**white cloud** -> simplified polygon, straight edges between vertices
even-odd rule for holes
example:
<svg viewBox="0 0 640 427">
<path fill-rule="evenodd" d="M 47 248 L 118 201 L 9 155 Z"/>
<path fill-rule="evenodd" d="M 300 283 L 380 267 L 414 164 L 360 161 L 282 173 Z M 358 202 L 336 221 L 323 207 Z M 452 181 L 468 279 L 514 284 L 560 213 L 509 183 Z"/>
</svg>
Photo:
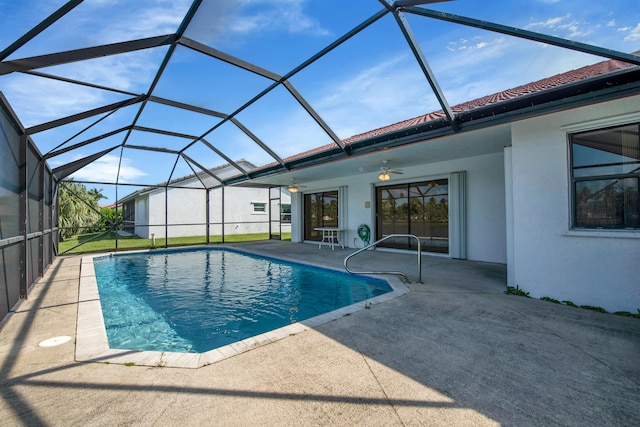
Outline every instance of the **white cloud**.
<svg viewBox="0 0 640 427">
<path fill-rule="evenodd" d="M 550 30 L 556 32 L 556 34 L 562 37 L 573 39 L 579 37 L 584 37 L 592 33 L 591 26 L 579 20 L 571 19 L 571 15 L 568 14 L 564 16 L 548 18 L 547 20 L 530 23 L 524 28 L 536 31 L 543 31 Z"/>
<path fill-rule="evenodd" d="M 95 90 L 86 87 L 67 84 L 62 82 L 28 76 L 19 74 L 6 77 L 4 89 L 5 94 L 20 118 L 24 126 L 28 127 L 97 107 L 103 103 L 103 99 L 100 93 Z"/>
<path fill-rule="evenodd" d="M 626 30 L 630 33 L 623 39 L 626 41 L 636 41 L 640 40 L 640 23 L 639 23 L 633 28 L 629 28 Z"/>
<path fill-rule="evenodd" d="M 62 75 L 78 80 L 90 82 L 112 88 L 136 92 L 139 86 L 143 86 L 140 91 L 148 89 L 160 63 L 161 56 L 158 52 L 146 51 L 141 51 L 113 56 L 103 57 L 64 66 Z M 50 69 L 52 74 L 56 74 L 56 66 Z"/>
<path fill-rule="evenodd" d="M 473 70 L 485 63 L 494 63 L 506 55 L 513 49 L 514 44 L 512 39 L 502 36 L 492 40 L 486 41 L 476 41 L 469 43 L 465 40 L 449 43 L 448 50 L 453 53 L 437 57 L 432 60 L 432 68 L 439 74 L 446 75 L 449 79 L 455 76 L 465 76 L 464 70 Z M 463 51 L 463 55 L 458 53 Z"/>
<path fill-rule="evenodd" d="M 25 126 L 28 127 L 98 107 L 124 99 L 128 96 L 49 79 L 34 77 L 22 74 L 13 74 L 3 78 L 3 90 Z M 140 93 L 147 90 L 157 69 L 157 62 L 153 59 L 154 52 L 134 52 L 136 53 L 101 58 L 54 67 L 44 70 L 48 73 L 113 88 Z"/>
<path fill-rule="evenodd" d="M 226 42 L 235 43 L 242 43 L 241 37 L 249 35 L 253 36 L 266 32 L 283 32 L 291 34 L 301 34 L 315 36 L 325 36 L 333 34 L 321 25 L 320 21 L 305 13 L 304 7 L 308 0 L 220 0 L 202 3 L 194 19 L 187 29 L 186 35 L 201 41 L 210 43 L 215 41 L 219 43 L 223 38 Z"/>
<path fill-rule="evenodd" d="M 397 56 L 349 75 L 337 76 L 335 81 L 328 82 L 319 89 L 319 93 L 324 94 L 318 99 L 310 102 L 319 111 L 321 115 L 340 137 L 344 138 L 422 114 L 439 108 L 426 79 L 412 57 Z"/>
<path fill-rule="evenodd" d="M 257 123 L 252 128 L 261 138 L 264 143 L 280 156 L 284 158 L 330 143 L 331 139 L 311 118 L 307 113 L 300 108 L 284 112 L 284 115 L 288 118 L 284 121 L 276 120 L 269 120 L 265 122 Z M 264 163 L 273 161 L 269 155 L 263 155 Z M 255 158 L 257 153 L 248 153 L 243 157 L 250 158 Z M 304 139 L 299 136 L 304 134 Z"/>
<path fill-rule="evenodd" d="M 464 51 L 469 52 L 490 47 L 490 43 L 486 41 L 480 41 L 483 37 L 474 37 L 473 40 L 470 40 L 462 38 L 456 41 L 450 41 L 447 45 L 447 49 L 450 51 Z M 499 43 L 500 39 L 497 39 Z M 496 41 L 491 42 L 495 43 Z"/>
<path fill-rule="evenodd" d="M 150 1 L 138 0 L 134 2 L 122 0 L 93 1 L 85 7 L 78 10 L 91 18 L 91 22 L 97 23 L 96 28 L 91 32 L 94 43 L 101 44 L 174 33 L 179 26 L 192 2 L 191 0 L 174 0 Z"/>
<path fill-rule="evenodd" d="M 261 12 L 251 15 L 247 15 L 240 17 L 238 26 L 234 28 L 239 32 L 251 31 L 284 30 L 290 33 L 302 33 L 323 36 L 332 34 L 322 27 L 318 20 L 304 13 L 304 5 L 307 0 L 244 0 L 239 3 L 252 6 L 259 5 L 268 7 Z"/>
<path fill-rule="evenodd" d="M 567 15 L 563 17 L 555 17 L 549 18 L 545 21 L 541 21 L 530 23 L 525 27 L 529 29 L 536 28 L 555 28 L 561 23 L 571 15 Z"/>
<path fill-rule="evenodd" d="M 96 0 L 79 6 L 56 26 L 54 36 L 35 39 L 45 46 L 45 51 L 53 51 L 75 47 L 100 44 L 174 32 L 181 21 L 185 10 L 192 1 L 188 0 L 154 2 L 152 6 L 147 2 L 139 1 L 133 9 L 128 1 Z M 2 78 L 3 90 L 26 127 L 31 126 L 77 113 L 123 99 L 123 96 L 91 88 L 13 73 Z M 40 71 L 73 79 L 137 93 L 146 91 L 150 85 L 163 53 L 152 49 L 50 67 Z M 85 40 L 77 35 L 82 34 Z"/>
<path fill-rule="evenodd" d="M 131 165 L 132 161 L 127 158 L 122 157 L 122 163 L 120 164 L 120 157 L 115 155 L 107 154 L 71 175 L 75 179 L 81 181 L 115 182 L 118 172 L 118 166 L 120 165 L 120 169 L 119 182 L 124 183 L 129 183 L 136 182 L 136 179 L 146 176 L 147 174 Z"/>
</svg>

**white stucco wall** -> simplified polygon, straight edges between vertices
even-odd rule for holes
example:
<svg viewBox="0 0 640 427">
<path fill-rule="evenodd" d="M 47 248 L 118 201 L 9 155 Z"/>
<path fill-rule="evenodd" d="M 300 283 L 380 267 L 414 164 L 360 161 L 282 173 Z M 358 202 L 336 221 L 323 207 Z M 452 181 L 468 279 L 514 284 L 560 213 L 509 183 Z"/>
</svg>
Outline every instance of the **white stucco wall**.
<svg viewBox="0 0 640 427">
<path fill-rule="evenodd" d="M 267 233 L 269 229 L 269 190 L 264 188 L 251 188 L 230 187 L 225 188 L 224 205 L 225 234 Z M 168 193 L 168 209 L 169 237 L 202 236 L 206 235 L 206 192 L 202 189 L 183 189 L 169 188 Z M 152 192 L 136 200 L 136 234 L 145 238 L 150 238 L 153 232 L 156 239 L 165 238 L 165 191 L 161 189 Z M 210 236 L 221 235 L 222 231 L 222 201 L 221 197 L 222 188 L 210 190 Z M 262 213 L 254 212 L 252 202 L 266 203 L 267 212 Z M 290 200 L 289 192 L 283 191 L 281 203 L 288 204 Z M 282 232 L 290 232 L 291 224 L 283 224 Z M 146 203 L 147 212 L 142 210 Z"/>
<path fill-rule="evenodd" d="M 224 212 L 225 234 L 244 234 L 265 233 L 269 232 L 269 190 L 264 188 L 228 187 L 224 189 Z M 222 208 L 222 188 L 211 190 L 210 203 L 210 214 L 211 234 L 220 234 L 223 217 Z M 254 203 L 266 203 L 266 212 L 254 212 Z M 290 195 L 284 190 L 281 195 L 281 203 L 290 204 Z M 290 225 L 283 224 L 283 232 L 290 232 Z"/>
<path fill-rule="evenodd" d="M 560 300 L 568 300 L 580 305 L 600 306 L 609 311 L 625 310 L 635 313 L 640 306 L 640 231 L 579 231 L 570 229 L 570 178 L 567 133 L 621 124 L 640 120 L 640 97 L 634 97 L 549 115 L 514 123 L 512 127 L 513 213 L 513 265 L 509 266 L 513 273 L 513 283 L 537 298 L 546 296 Z"/>
<path fill-rule="evenodd" d="M 147 238 L 151 238 L 151 234 L 155 234 L 156 238 L 165 238 L 165 229 L 164 225 L 159 225 L 165 223 L 166 219 L 165 212 L 165 194 L 164 190 L 157 190 L 150 193 L 148 197 L 148 213 L 149 211 L 148 220 L 149 228 L 148 226 L 149 236 L 141 236 Z"/>
<path fill-rule="evenodd" d="M 168 232 L 170 237 L 201 236 L 206 236 L 206 191 L 201 188 L 192 190 L 188 189 L 171 188 L 168 192 L 168 214 L 167 218 L 170 225 Z"/>
<path fill-rule="evenodd" d="M 178 189 L 172 188 L 167 191 L 168 211 L 165 217 L 165 190 L 161 189 L 154 191 L 149 194 L 148 209 L 148 235 L 140 235 L 146 238 L 151 238 L 151 233 L 155 234 L 156 239 L 165 238 L 165 221 L 169 222 L 168 233 L 169 237 L 200 236 L 204 236 L 206 232 L 205 224 L 206 220 L 205 200 L 206 194 L 203 189 Z M 140 229 L 142 231 L 144 227 L 137 227 L 136 230 Z"/>
<path fill-rule="evenodd" d="M 148 219 L 149 212 L 148 210 L 149 204 L 148 195 L 145 195 L 136 199 L 135 200 L 135 234 L 144 238 L 148 238 L 149 234 Z"/>
<path fill-rule="evenodd" d="M 168 190 L 166 201 L 164 188 L 152 191 L 148 194 L 147 209 L 147 219 L 145 223 L 143 212 L 138 212 L 138 207 L 142 205 L 141 198 L 136 199 L 136 235 L 145 238 L 151 238 L 153 233 L 156 239 L 165 238 L 165 220 L 169 223 L 168 233 L 169 237 L 204 236 L 206 231 L 205 191 L 201 189 L 177 189 L 173 188 Z M 167 216 L 165 214 L 165 208 L 167 201 L 169 207 Z M 176 224 L 187 224 L 185 225 L 174 225 Z"/>
<path fill-rule="evenodd" d="M 404 174 L 395 176 L 387 184 L 401 183 L 443 178 L 448 178 L 451 172 L 466 171 L 467 175 L 466 209 L 467 223 L 467 259 L 488 262 L 506 263 L 504 184 L 504 171 L 503 152 L 413 167 L 403 167 Z M 375 186 L 381 182 L 377 180 L 377 173 L 355 175 L 345 178 L 339 178 L 313 182 L 305 182 L 304 193 L 312 193 L 337 189 L 341 186 L 347 186 L 348 214 L 347 224 L 339 224 L 348 230 L 345 236 L 345 244 L 353 248 L 355 237 L 360 248 L 362 243 L 357 236 L 357 227 L 362 223 L 368 224 L 372 231 L 372 236 L 375 237 Z M 292 206 L 292 216 L 299 221 L 303 221 L 302 197 L 296 197 Z M 294 226 L 292 233 L 292 241 L 302 241 L 302 228 Z M 370 208 L 365 207 L 365 202 L 370 202 Z"/>
</svg>

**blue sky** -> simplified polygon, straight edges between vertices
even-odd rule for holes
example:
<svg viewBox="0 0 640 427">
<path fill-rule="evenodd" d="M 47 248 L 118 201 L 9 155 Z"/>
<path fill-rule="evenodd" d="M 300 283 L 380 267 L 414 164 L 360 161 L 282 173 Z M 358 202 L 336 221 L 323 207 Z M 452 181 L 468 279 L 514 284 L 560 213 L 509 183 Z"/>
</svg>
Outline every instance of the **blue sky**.
<svg viewBox="0 0 640 427">
<path fill-rule="evenodd" d="M 369 130 L 440 109 L 392 16 L 388 15 L 291 78 L 291 83 L 341 139 Z M 205 0 L 184 36 L 281 75 L 287 73 L 383 7 L 378 0 Z M 451 106 L 605 59 L 485 31 L 407 14 L 407 19 Z M 635 1 L 586 2 L 582 0 L 498 0 L 494 1 L 458 0 L 424 7 L 544 33 L 629 53 L 640 50 L 640 10 Z M 176 32 L 192 1 L 181 0 L 88 0 L 6 59 L 13 59 Z M 179 46 L 175 52 L 153 94 L 229 114 L 270 85 L 271 81 Z M 122 94 L 16 73 L 0 76 L 0 87 L 26 128 L 131 97 Z M 283 87 L 279 87 L 238 114 L 237 118 L 282 158 L 332 142 Z M 167 49 L 163 47 L 37 70 L 137 94 L 147 92 Z M 153 184 L 193 173 L 185 161 L 170 155 L 127 149 L 114 151 L 75 175 L 76 179 L 114 182 L 120 167 L 119 183 Z M 32 136 L 42 153 L 130 125 L 139 110 L 139 104 L 105 117 L 99 116 Z M 66 2 L 51 0 L 0 0 L 1 50 Z M 200 137 L 218 123 L 220 119 L 148 103 L 136 124 Z M 225 124 L 205 138 L 234 160 L 244 158 L 260 166 L 274 160 L 233 125 Z M 53 167 L 120 144 L 124 132 L 50 159 Z M 134 131 L 127 143 L 180 149 L 190 141 Z M 185 152 L 209 168 L 226 162 L 199 142 Z M 103 187 L 111 202 L 116 196 L 111 186 Z M 130 187 L 118 191 L 120 196 L 136 188 Z"/>
</svg>

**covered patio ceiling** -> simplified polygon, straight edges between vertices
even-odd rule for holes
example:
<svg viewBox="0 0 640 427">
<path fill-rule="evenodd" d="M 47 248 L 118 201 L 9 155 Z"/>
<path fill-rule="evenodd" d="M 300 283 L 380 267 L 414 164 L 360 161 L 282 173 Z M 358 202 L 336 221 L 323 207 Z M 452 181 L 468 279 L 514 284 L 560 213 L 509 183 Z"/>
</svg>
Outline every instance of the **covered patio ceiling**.
<svg viewBox="0 0 640 427">
<path fill-rule="evenodd" d="M 417 0 L 390 1 L 376 0 L 307 2 L 299 1 L 142 1 L 124 6 L 108 2 L 74 0 L 66 2 L 49 2 L 41 7 L 8 7 L 4 21 L 21 23 L 3 30 L 0 58 L 0 89 L 59 179 L 70 177 L 90 185 L 125 184 L 134 188 L 158 184 L 228 163 L 238 168 L 236 176 L 223 180 L 210 173 L 205 185 L 258 184 L 287 185 L 291 179 L 308 180 L 376 172 L 383 160 L 391 159 L 398 167 L 445 160 L 459 152 L 478 155 L 499 151 L 509 138 L 508 120 L 545 111 L 545 103 L 563 108 L 554 97 L 541 97 L 526 107 L 514 105 L 497 114 L 490 105 L 470 112 L 453 109 L 454 105 L 607 58 L 640 66 L 640 57 L 612 48 L 618 45 L 613 37 L 610 46 L 590 43 L 533 30 L 524 25 L 532 11 L 523 7 L 521 16 L 500 14 L 500 3 L 482 9 L 473 1 Z M 491 80 L 483 80 L 470 65 L 490 42 L 508 52 L 490 63 Z M 438 118 L 419 126 L 367 136 L 367 131 L 439 110 Z M 243 158 L 257 167 L 247 171 L 237 163 Z M 474 130 L 473 143 L 459 135 Z M 433 138 L 427 148 L 412 143 Z M 583 98 L 571 103 L 591 102 Z"/>
</svg>

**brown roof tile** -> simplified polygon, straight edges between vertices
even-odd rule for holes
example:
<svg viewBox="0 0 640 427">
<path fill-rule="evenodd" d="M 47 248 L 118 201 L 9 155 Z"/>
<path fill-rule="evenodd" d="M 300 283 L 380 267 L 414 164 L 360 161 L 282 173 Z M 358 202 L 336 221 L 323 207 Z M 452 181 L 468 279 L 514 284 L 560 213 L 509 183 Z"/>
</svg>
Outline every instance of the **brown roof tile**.
<svg viewBox="0 0 640 427">
<path fill-rule="evenodd" d="M 533 82 L 486 96 L 451 107 L 452 111 L 456 113 L 470 110 L 503 101 L 514 99 L 520 96 L 526 95 L 570 83 L 604 74 L 632 66 L 634 65 L 616 60 L 604 61 Z M 347 144 L 418 125 L 441 118 L 445 116 L 443 110 L 437 111 L 353 136 L 343 140 Z"/>
</svg>

